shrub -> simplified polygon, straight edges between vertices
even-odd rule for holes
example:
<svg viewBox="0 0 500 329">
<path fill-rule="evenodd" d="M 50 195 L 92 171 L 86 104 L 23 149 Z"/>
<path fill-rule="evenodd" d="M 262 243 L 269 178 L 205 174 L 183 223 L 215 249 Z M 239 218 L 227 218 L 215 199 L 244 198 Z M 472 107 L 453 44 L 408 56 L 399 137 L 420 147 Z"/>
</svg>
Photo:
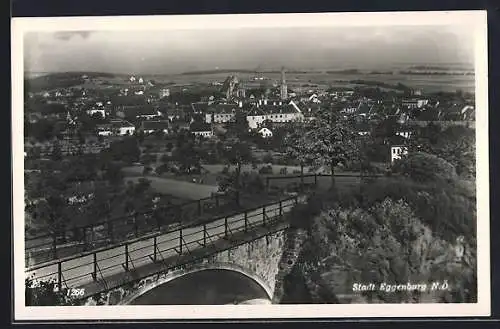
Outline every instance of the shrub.
<svg viewBox="0 0 500 329">
<path fill-rule="evenodd" d="M 169 165 L 165 163 L 156 168 L 156 173 L 158 173 L 160 175 L 164 173 L 169 172 L 171 169 Z"/>
<path fill-rule="evenodd" d="M 263 158 L 262 161 L 267 164 L 268 163 L 273 163 L 273 158 L 271 154 L 270 153 L 266 153 Z"/>
<path fill-rule="evenodd" d="M 329 207 L 318 214 L 314 211 L 324 205 L 301 205 L 292 211 L 292 226 L 308 229 L 309 235 L 300 258 L 302 268 L 307 269 L 307 275 L 315 287 L 317 295 L 328 295 L 328 293 L 338 293 L 334 287 L 343 286 L 350 286 L 349 282 L 431 282 L 437 280 L 447 279 L 453 287 L 457 287 L 452 294 L 445 292 L 428 296 L 437 301 L 460 302 L 473 302 L 476 297 L 475 288 L 477 284 L 474 274 L 475 262 L 475 251 L 467 253 L 465 262 L 456 266 L 453 244 L 445 241 L 431 231 L 416 215 L 409 204 L 401 200 L 397 201 L 387 198 L 369 208 L 351 207 Z M 422 295 L 411 290 L 393 293 L 367 292 L 361 294 L 370 301 L 377 300 L 385 302 L 409 302 L 418 300 Z M 338 276 L 331 273 L 348 273 L 347 282 L 336 282 Z M 466 243 L 466 250 L 474 250 L 474 244 Z M 313 215 L 313 219 L 307 222 L 302 219 Z"/>
<path fill-rule="evenodd" d="M 273 169 L 272 166 L 268 165 L 269 166 L 264 166 L 260 168 L 259 173 L 260 174 L 271 174 L 273 173 Z"/>
<path fill-rule="evenodd" d="M 413 153 L 395 162 L 392 168 L 393 172 L 402 174 L 411 178 L 416 181 L 423 182 L 427 182 L 437 180 L 452 180 L 456 178 L 457 174 L 454 166 L 445 160 L 434 155 L 421 152 Z"/>
</svg>

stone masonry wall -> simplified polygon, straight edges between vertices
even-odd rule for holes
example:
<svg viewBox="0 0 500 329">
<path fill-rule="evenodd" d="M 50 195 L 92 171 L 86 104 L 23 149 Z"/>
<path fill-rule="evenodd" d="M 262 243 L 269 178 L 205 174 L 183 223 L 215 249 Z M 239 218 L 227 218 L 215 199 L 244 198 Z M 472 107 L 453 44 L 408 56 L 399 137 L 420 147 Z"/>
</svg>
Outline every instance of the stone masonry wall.
<svg viewBox="0 0 500 329">
<path fill-rule="evenodd" d="M 272 300 L 274 304 L 279 304 L 283 296 L 284 292 L 283 288 L 284 279 L 290 272 L 296 263 L 299 255 L 307 233 L 301 229 L 288 229 L 286 232 L 284 246 L 281 259 L 279 265 L 279 270 L 275 280 L 276 281 L 273 298 Z"/>
<path fill-rule="evenodd" d="M 275 287 L 276 277 L 278 273 L 280 260 L 282 255 L 285 235 L 284 230 L 254 241 L 220 253 L 213 256 L 210 261 L 217 263 L 234 263 L 246 269 L 264 281 L 269 288 L 271 294 L 273 294 Z"/>
</svg>

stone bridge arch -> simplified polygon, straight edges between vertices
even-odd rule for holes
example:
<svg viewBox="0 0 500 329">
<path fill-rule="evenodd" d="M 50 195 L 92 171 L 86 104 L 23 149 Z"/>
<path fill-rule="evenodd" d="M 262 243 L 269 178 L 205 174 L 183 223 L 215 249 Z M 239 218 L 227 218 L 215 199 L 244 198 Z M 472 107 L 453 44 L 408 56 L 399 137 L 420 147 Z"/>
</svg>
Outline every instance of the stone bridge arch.
<svg viewBox="0 0 500 329">
<path fill-rule="evenodd" d="M 193 264 L 185 268 L 173 271 L 156 280 L 152 280 L 144 283 L 140 288 L 132 292 L 120 301 L 117 305 L 126 305 L 131 303 L 139 297 L 156 288 L 163 285 L 186 276 L 203 271 L 216 270 L 232 271 L 241 274 L 245 277 L 250 279 L 262 288 L 266 293 L 267 297 L 271 302 L 274 292 L 274 287 L 271 287 L 266 280 L 254 271 L 238 264 L 226 262 L 209 262 L 211 263 Z"/>
<path fill-rule="evenodd" d="M 279 230 L 229 249 L 219 251 L 202 259 L 146 277 L 134 282 L 120 286 L 86 299 L 85 305 L 121 305 L 128 304 L 154 288 L 184 276 L 206 270 L 224 270 L 236 272 L 248 278 L 262 288 L 271 302 L 277 285 L 279 285 L 277 278 L 284 249 L 285 230 Z"/>
</svg>

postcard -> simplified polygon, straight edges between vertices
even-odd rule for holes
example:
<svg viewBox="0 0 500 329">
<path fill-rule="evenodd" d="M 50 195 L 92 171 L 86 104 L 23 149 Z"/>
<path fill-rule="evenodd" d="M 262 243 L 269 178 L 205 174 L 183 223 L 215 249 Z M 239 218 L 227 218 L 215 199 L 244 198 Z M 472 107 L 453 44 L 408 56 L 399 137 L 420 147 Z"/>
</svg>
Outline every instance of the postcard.
<svg viewBox="0 0 500 329">
<path fill-rule="evenodd" d="M 12 18 L 12 62 L 14 315 L 16 320 L 94 320 L 271 319 L 455 316 L 490 316 L 488 115 L 486 11 L 479 11 L 438 12 L 340 13 Z"/>
</svg>

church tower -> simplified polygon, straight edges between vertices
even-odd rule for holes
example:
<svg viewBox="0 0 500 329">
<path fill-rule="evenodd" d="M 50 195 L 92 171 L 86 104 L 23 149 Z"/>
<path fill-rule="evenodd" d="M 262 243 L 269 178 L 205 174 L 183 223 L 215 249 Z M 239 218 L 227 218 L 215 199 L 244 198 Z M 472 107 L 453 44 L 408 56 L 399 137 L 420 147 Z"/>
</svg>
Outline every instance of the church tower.
<svg viewBox="0 0 500 329">
<path fill-rule="evenodd" d="M 285 76 L 285 71 L 284 67 L 282 67 L 281 72 L 281 77 L 282 81 L 281 82 L 280 95 L 282 100 L 286 100 L 288 98 L 286 81 Z"/>
</svg>

